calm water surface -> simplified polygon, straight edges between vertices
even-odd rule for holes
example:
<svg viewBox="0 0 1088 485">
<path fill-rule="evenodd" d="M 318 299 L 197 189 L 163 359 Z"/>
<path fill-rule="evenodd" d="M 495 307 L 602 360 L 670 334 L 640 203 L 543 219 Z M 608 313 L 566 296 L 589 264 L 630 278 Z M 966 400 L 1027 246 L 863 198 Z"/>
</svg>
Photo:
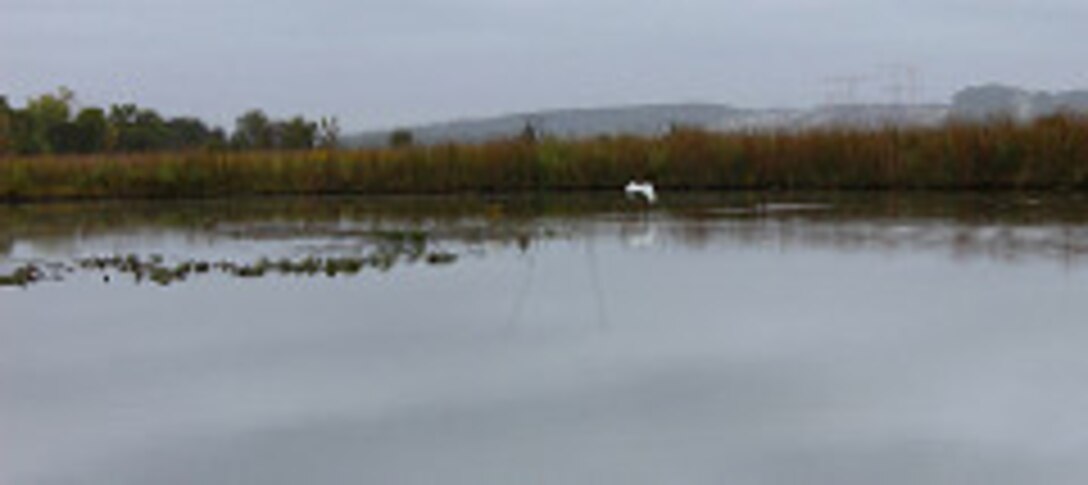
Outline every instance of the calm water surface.
<svg viewBox="0 0 1088 485">
<path fill-rule="evenodd" d="M 150 204 L 53 205 L 0 208 L 0 274 L 31 263 L 44 269 L 48 280 L 0 290 L 0 484 L 336 484 L 389 483 L 524 484 L 1086 483 L 1088 471 L 1088 203 L 1074 197 L 989 196 L 668 196 L 665 203 L 646 211 L 617 197 L 561 197 L 534 199 L 336 199 Z M 165 266 L 206 261 L 213 269 L 160 284 L 113 267 L 81 267 L 81 260 L 130 255 Z M 357 258 L 358 274 L 293 273 L 243 277 L 213 265 Z"/>
</svg>

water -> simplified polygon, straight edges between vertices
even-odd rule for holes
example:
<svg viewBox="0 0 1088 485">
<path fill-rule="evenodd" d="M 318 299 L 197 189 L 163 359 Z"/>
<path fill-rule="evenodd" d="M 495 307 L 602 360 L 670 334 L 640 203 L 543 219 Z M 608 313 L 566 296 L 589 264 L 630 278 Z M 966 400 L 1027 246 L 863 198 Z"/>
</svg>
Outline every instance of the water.
<svg viewBox="0 0 1088 485">
<path fill-rule="evenodd" d="M 0 484 L 670 483 L 1083 483 L 1088 477 L 1088 322 L 1088 204 L 1076 197 L 808 195 L 664 196 L 666 202 L 647 211 L 612 196 L 522 199 L 339 199 L 153 204 L 48 205 L 0 208 L 0 271 L 31 264 L 46 268 L 47 280 L 0 290 Z M 243 277 L 227 268 L 158 283 L 115 268 L 83 268 L 81 259 L 129 255 L 167 267 L 193 261 L 259 266 L 260 261 L 355 258 L 364 265 L 357 274 L 293 273 Z M 456 255 L 454 260 L 430 265 L 427 254 Z"/>
</svg>

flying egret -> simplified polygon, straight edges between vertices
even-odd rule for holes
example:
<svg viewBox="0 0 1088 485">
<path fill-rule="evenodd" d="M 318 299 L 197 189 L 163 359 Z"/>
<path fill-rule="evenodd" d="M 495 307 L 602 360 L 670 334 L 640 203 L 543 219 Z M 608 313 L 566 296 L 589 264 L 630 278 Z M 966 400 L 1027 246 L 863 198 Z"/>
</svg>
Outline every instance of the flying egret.
<svg viewBox="0 0 1088 485">
<path fill-rule="evenodd" d="M 624 187 L 625 194 L 629 197 L 642 197 L 647 203 L 651 204 L 656 201 L 656 193 L 653 185 L 649 182 L 637 182 L 632 180 Z"/>
</svg>

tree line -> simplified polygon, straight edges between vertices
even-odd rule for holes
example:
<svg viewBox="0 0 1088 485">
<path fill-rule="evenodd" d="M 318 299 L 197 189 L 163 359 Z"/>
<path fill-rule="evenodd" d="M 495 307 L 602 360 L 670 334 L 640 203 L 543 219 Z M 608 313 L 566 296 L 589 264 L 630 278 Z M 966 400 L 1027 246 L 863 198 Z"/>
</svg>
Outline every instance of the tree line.
<svg viewBox="0 0 1088 485">
<path fill-rule="evenodd" d="M 339 135 L 339 127 L 336 118 L 325 118 L 315 121 L 299 116 L 275 120 L 259 109 L 249 110 L 236 119 L 234 129 L 229 133 L 222 128 L 209 125 L 195 117 L 166 117 L 154 110 L 130 103 L 114 104 L 106 108 L 94 106 L 77 107 L 75 95 L 70 89 L 61 88 L 55 93 L 48 93 L 29 99 L 22 108 L 12 106 L 4 95 L 0 95 L 0 155 L 77 154 L 209 150 L 304 150 L 319 147 L 336 147 Z"/>
</svg>

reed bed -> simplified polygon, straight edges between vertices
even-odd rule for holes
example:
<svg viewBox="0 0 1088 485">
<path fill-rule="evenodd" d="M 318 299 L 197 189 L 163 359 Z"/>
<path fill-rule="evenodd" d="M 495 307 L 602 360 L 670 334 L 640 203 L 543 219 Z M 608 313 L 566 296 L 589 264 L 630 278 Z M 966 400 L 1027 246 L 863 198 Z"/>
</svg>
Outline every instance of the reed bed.
<svg viewBox="0 0 1088 485">
<path fill-rule="evenodd" d="M 379 149 L 283 151 L 200 151 L 171 153 L 17 157 L 0 159 L 0 201 L 115 198 L 192 198 L 278 194 L 375 194 L 615 190 L 630 179 L 647 179 L 666 190 L 902 190 L 925 189 L 962 190 L 1088 190 L 1088 117 L 1055 116 L 1024 125 L 1002 120 L 983 124 L 953 124 L 932 128 L 854 130 L 824 129 L 794 132 L 715 133 L 680 127 L 658 137 L 613 136 L 579 140 L 517 138 L 470 145 L 450 144 Z"/>
</svg>

